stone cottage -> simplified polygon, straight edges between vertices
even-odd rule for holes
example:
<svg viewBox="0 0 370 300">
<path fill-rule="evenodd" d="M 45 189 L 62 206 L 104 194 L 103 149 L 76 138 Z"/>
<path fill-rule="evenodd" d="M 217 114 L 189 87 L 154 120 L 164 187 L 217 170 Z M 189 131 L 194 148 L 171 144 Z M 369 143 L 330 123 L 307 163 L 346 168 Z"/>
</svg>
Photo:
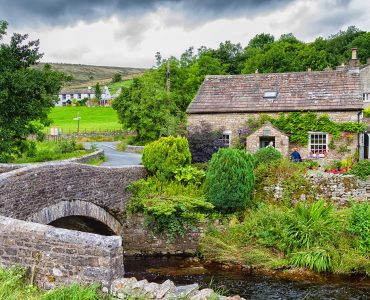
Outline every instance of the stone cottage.
<svg viewBox="0 0 370 300">
<path fill-rule="evenodd" d="M 233 146 L 239 138 L 240 130 L 249 118 L 256 118 L 262 114 L 277 118 L 280 113 L 301 112 L 315 112 L 319 114 L 327 114 L 329 118 L 335 122 L 361 122 L 364 103 L 361 87 L 360 69 L 355 63 L 350 66 L 340 68 L 336 70 L 297 72 L 268 74 L 228 75 L 207 76 L 194 99 L 187 109 L 188 119 L 188 130 L 191 131 L 205 122 L 210 124 L 214 130 L 223 130 L 222 142 L 226 146 Z M 328 149 L 333 136 L 326 132 L 307 132 L 307 146 L 299 146 L 299 151 L 304 159 L 313 155 L 318 158 L 339 159 L 355 153 L 356 149 L 364 150 L 361 142 L 363 135 L 353 134 L 344 135 L 336 142 L 338 148 L 342 143 L 346 148 L 346 153 Z M 289 133 L 283 132 L 268 122 L 247 138 L 246 143 L 247 150 L 252 153 L 262 147 L 272 144 L 285 155 L 289 154 L 293 146 L 289 144 Z"/>
</svg>

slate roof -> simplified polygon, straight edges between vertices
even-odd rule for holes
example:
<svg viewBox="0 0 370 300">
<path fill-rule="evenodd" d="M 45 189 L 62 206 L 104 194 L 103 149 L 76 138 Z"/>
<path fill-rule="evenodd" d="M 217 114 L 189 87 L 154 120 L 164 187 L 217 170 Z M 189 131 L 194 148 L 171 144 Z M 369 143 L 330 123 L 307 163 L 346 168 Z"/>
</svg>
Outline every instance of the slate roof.
<svg viewBox="0 0 370 300">
<path fill-rule="evenodd" d="M 81 89 L 65 90 L 61 90 L 59 94 L 61 95 L 62 94 L 94 94 L 95 92 L 95 90 L 93 89 L 89 89 L 85 88 L 87 89 Z"/>
<path fill-rule="evenodd" d="M 361 110 L 363 106 L 358 68 L 350 70 L 335 70 L 316 72 L 303 72 L 237 75 L 215 75 L 207 76 L 200 88 L 197 95 L 187 109 L 187 114 L 208 113 L 247 112 L 279 112 L 302 111 L 328 111 Z M 270 96 L 274 94 L 268 92 L 277 92 L 276 98 Z"/>
</svg>

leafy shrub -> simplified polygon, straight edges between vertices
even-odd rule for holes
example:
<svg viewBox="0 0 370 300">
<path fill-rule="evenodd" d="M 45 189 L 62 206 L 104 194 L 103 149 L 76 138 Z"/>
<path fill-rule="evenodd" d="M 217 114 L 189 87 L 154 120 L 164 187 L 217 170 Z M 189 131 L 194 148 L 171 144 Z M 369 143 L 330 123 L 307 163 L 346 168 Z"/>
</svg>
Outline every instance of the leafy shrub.
<svg viewBox="0 0 370 300">
<path fill-rule="evenodd" d="M 84 150 L 84 148 L 82 144 L 78 144 L 75 139 L 67 140 L 69 139 L 63 139 L 57 143 L 56 152 L 64 154 L 73 152 L 77 150 Z"/>
<path fill-rule="evenodd" d="M 144 165 L 148 170 L 151 174 L 155 174 L 163 179 L 172 178 L 175 170 L 185 166 L 190 165 L 191 161 L 191 155 L 189 149 L 188 141 L 182 137 L 163 137 L 156 141 L 149 143 L 144 149 L 142 157 L 142 161 Z"/>
<path fill-rule="evenodd" d="M 63 287 L 57 288 L 47 293 L 40 298 L 40 300 L 95 300 L 110 299 L 98 291 L 99 287 L 98 285 L 92 285 L 85 287 L 83 287 L 75 283 L 68 287 Z"/>
<path fill-rule="evenodd" d="M 277 150 L 273 147 L 266 147 L 264 148 L 258 149 L 253 155 L 254 162 L 255 166 L 257 166 L 262 163 L 267 164 L 268 164 L 274 161 L 279 160 L 282 158 L 282 154 Z"/>
<path fill-rule="evenodd" d="M 349 221 L 349 227 L 348 229 L 350 233 L 358 237 L 358 240 L 356 241 L 356 245 L 359 250 L 366 254 L 370 253 L 370 202 L 368 201 L 363 203 L 353 203 L 350 210 Z"/>
<path fill-rule="evenodd" d="M 298 203 L 294 209 L 288 214 L 283 233 L 283 242 L 282 249 L 285 253 L 289 253 L 301 250 L 302 249 L 307 251 L 315 247 L 319 247 L 323 245 L 330 244 L 337 234 L 339 226 L 339 221 L 331 204 L 327 204 L 323 199 L 309 204 L 304 202 Z"/>
<path fill-rule="evenodd" d="M 167 234 L 170 239 L 174 239 L 178 235 L 184 235 L 187 228 L 197 224 L 206 218 L 207 214 L 212 213 L 213 205 L 206 200 L 203 188 L 197 184 L 189 182 L 186 186 L 177 181 L 172 181 L 164 182 L 153 175 L 146 180 L 142 179 L 130 185 L 130 190 L 134 193 L 130 200 L 129 211 L 133 213 L 138 212 L 144 213 L 150 226 L 154 231 Z"/>
<path fill-rule="evenodd" d="M 255 181 L 253 170 L 252 158 L 250 154 L 243 150 L 225 148 L 220 150 L 212 156 L 207 174 L 206 176 L 205 185 L 210 200 L 219 210 L 228 212 L 240 210 L 246 207 L 251 200 L 251 196 Z"/>
<path fill-rule="evenodd" d="M 217 131 L 213 130 L 211 125 L 206 122 L 202 122 L 200 126 L 196 126 L 189 132 L 188 136 L 189 146 L 191 153 L 193 162 L 198 163 L 207 162 L 211 159 L 212 155 L 218 151 L 218 149 L 222 147 L 221 139 L 222 135 L 222 130 Z"/>
<path fill-rule="evenodd" d="M 182 168 L 181 168 L 174 171 L 175 177 L 174 175 L 175 180 L 180 182 L 184 184 L 187 184 L 192 183 L 198 185 L 202 184 L 206 173 L 203 171 L 191 166 L 187 166 Z"/>
<path fill-rule="evenodd" d="M 357 164 L 353 166 L 351 171 L 348 173 L 356 175 L 358 177 L 363 180 L 366 180 L 370 174 L 370 161 L 368 160 L 362 160 L 357 163 Z"/>
<path fill-rule="evenodd" d="M 292 265 L 298 267 L 302 267 L 317 271 L 318 272 L 329 272 L 332 268 L 332 260 L 329 252 L 326 250 L 318 248 L 309 250 L 303 251 L 293 253 L 290 258 L 289 261 Z"/>
</svg>

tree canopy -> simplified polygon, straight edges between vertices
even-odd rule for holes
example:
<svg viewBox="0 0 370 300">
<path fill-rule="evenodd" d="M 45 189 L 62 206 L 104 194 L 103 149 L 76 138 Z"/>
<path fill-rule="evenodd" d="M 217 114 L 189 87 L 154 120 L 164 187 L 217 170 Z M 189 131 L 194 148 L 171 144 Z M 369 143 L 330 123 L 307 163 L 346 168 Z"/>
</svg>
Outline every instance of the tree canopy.
<svg viewBox="0 0 370 300">
<path fill-rule="evenodd" d="M 121 121 L 125 128 L 136 130 L 140 141 L 150 141 L 164 135 L 179 133 L 184 126 L 185 111 L 196 94 L 206 75 L 241 74 L 253 73 L 257 70 L 261 73 L 271 73 L 301 71 L 306 71 L 309 67 L 313 70 L 320 71 L 326 68 L 334 68 L 351 59 L 351 47 L 357 47 L 360 61 L 364 64 L 370 55 L 370 32 L 365 32 L 351 25 L 347 30 L 341 31 L 326 38 L 318 37 L 312 42 L 306 43 L 298 39 L 291 33 L 283 34 L 277 40 L 273 35 L 266 33 L 259 34 L 252 38 L 244 49 L 240 43 L 235 44 L 230 41 L 222 42 L 216 50 L 202 46 L 196 52 L 192 46 L 184 52 L 179 58 L 172 57 L 165 60 L 159 52 L 155 53 L 156 67 L 146 72 L 144 76 L 135 79 L 133 85 L 128 89 L 124 89 L 121 95 L 114 102 L 113 107 L 117 109 Z M 170 67 L 170 96 L 167 100 L 166 85 L 168 60 Z"/>
<path fill-rule="evenodd" d="M 9 43 L 0 43 L 0 161 L 5 162 L 9 160 L 12 156 L 20 155 L 24 152 L 30 151 L 33 147 L 33 143 L 27 140 L 27 136 L 41 134 L 42 127 L 51 124 L 47 117 L 50 110 L 55 104 L 57 100 L 56 96 L 61 87 L 62 83 L 65 78 L 63 74 L 52 70 L 50 66 L 46 64 L 41 71 L 30 67 L 37 64 L 42 55 L 39 51 L 39 41 L 28 41 L 28 35 L 23 35 L 15 33 L 11 38 Z M 0 40 L 6 35 L 7 23 L 4 21 L 0 21 Z"/>
</svg>

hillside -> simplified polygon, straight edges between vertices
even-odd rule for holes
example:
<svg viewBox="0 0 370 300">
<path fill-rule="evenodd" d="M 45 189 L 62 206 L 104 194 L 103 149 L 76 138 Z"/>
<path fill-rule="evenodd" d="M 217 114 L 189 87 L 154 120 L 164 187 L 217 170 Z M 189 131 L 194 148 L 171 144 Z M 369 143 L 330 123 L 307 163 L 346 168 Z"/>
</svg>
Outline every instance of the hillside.
<svg viewBox="0 0 370 300">
<path fill-rule="evenodd" d="M 142 74 L 146 69 L 138 68 L 115 67 L 105 66 L 99 66 L 87 65 L 73 64 L 51 63 L 52 67 L 57 70 L 73 76 L 73 80 L 66 85 L 66 86 L 75 88 L 91 86 L 98 82 L 102 84 L 106 84 L 110 82 L 112 78 L 115 73 L 121 73 L 123 79 L 129 79 L 135 76 Z M 35 68 L 42 68 L 45 63 L 41 63 Z"/>
</svg>

